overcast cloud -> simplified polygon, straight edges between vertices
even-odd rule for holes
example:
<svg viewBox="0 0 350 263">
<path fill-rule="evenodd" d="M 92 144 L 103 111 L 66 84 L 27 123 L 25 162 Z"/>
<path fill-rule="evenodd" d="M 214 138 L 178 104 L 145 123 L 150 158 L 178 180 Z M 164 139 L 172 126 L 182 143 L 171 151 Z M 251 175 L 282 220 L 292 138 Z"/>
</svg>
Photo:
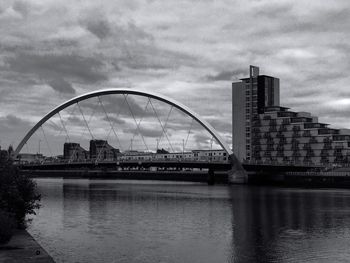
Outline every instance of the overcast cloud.
<svg viewBox="0 0 350 263">
<path fill-rule="evenodd" d="M 249 64 L 259 66 L 262 74 L 279 77 L 281 85 L 281 104 L 297 111 L 309 111 L 319 116 L 320 121 L 333 124 L 333 127 L 350 127 L 348 112 L 350 108 L 350 94 L 348 86 L 350 79 L 350 3 L 346 0 L 324 1 L 313 0 L 307 1 L 276 0 L 236 1 L 151 1 L 147 0 L 121 1 L 97 1 L 87 0 L 82 2 L 43 0 L 9 1 L 0 1 L 0 116 L 1 144 L 6 147 L 11 143 L 17 144 L 28 128 L 54 107 L 72 97 L 94 90 L 113 87 L 136 88 L 148 91 L 155 91 L 178 100 L 206 118 L 229 141 L 231 137 L 230 129 L 231 117 L 231 82 L 248 75 Z M 119 100 L 104 99 L 108 113 L 113 111 L 113 107 Z M 134 106 L 136 116 L 141 116 L 143 105 Z M 142 132 L 156 136 L 158 132 L 145 127 Z M 127 123 L 124 119 L 113 120 L 120 125 Z M 197 135 L 197 142 L 208 140 Z M 162 121 L 168 112 L 161 110 Z"/>
</svg>

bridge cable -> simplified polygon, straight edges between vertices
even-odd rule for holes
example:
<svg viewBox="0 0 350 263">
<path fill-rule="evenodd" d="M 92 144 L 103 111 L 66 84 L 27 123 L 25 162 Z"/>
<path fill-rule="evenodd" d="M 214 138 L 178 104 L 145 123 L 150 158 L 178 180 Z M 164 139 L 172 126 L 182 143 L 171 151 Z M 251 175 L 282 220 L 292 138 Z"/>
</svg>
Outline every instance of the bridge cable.
<svg viewBox="0 0 350 263">
<path fill-rule="evenodd" d="M 150 104 L 150 99 L 148 96 L 148 101 L 145 108 L 144 107 L 144 112 L 146 112 L 149 104 Z M 139 127 L 141 123 L 144 117 L 145 116 L 142 116 L 138 123 L 138 125 Z M 136 133 L 134 133 L 132 138 L 131 141 L 133 141 L 136 136 Z"/>
<path fill-rule="evenodd" d="M 119 137 L 116 132 L 112 123 L 111 122 L 111 121 L 103 104 L 100 98 L 100 96 L 98 96 L 98 98 L 99 102 L 102 107 L 104 112 L 113 132 L 117 139 L 119 145 L 122 151 L 122 147 Z M 120 109 L 118 114 L 117 116 L 118 118 L 120 111 L 121 113 L 121 109 Z"/>
<path fill-rule="evenodd" d="M 188 142 L 189 136 L 190 134 L 193 126 L 194 120 L 195 119 L 191 118 L 191 123 L 190 128 L 188 132 L 184 146 L 184 152 L 185 150 Z"/>
<path fill-rule="evenodd" d="M 100 149 L 98 155 L 96 157 L 95 164 L 98 164 L 98 162 L 100 159 L 100 158 L 102 151 L 105 147 L 107 143 L 107 141 L 112 131 L 112 128 L 110 128 L 109 133 L 108 132 L 107 137 L 103 144 L 102 148 Z"/>
<path fill-rule="evenodd" d="M 171 106 L 170 111 L 168 113 L 164 127 L 165 132 L 166 131 L 166 127 L 168 123 L 170 115 L 173 109 L 173 106 Z M 163 131 L 162 134 L 159 136 L 158 141 L 158 145 L 160 144 L 161 140 L 163 137 Z"/>
<path fill-rule="evenodd" d="M 136 127 L 142 138 L 144 144 L 145 144 L 147 151 L 149 151 L 149 149 L 146 143 L 143 135 L 140 130 L 139 126 L 137 122 L 134 114 L 131 108 L 129 103 L 128 102 L 126 97 L 125 94 L 123 94 L 126 102 L 131 113 L 136 125 Z"/>
<path fill-rule="evenodd" d="M 110 120 L 109 123 L 110 121 L 111 128 L 108 135 L 107 134 L 107 138 L 104 143 L 103 146 L 99 151 L 97 158 L 95 162 L 95 164 L 97 164 L 100 157 L 100 155 L 102 151 L 102 149 L 106 146 L 107 142 L 108 139 L 111 131 L 113 130 L 114 133 L 118 140 L 119 145 L 121 150 L 122 150 L 123 147 L 122 146 L 118 136 L 117 135 L 113 125 Z M 103 106 L 101 99 L 100 101 L 100 96 L 98 96 L 99 101 L 101 106 L 102 106 L 106 116 L 107 116 L 108 121 L 109 119 L 109 118 L 105 109 L 104 104 Z M 117 118 L 118 118 L 125 103 L 125 99 L 124 98 L 123 103 L 117 114 Z"/>
<path fill-rule="evenodd" d="M 46 142 L 48 148 L 51 156 L 53 156 L 51 149 L 51 148 L 48 141 L 44 130 L 42 126 L 42 124 L 40 127 L 44 136 L 44 138 Z"/>
<path fill-rule="evenodd" d="M 75 104 L 72 110 L 68 115 L 68 119 L 72 116 L 75 111 L 76 107 L 76 106 Z M 60 136 L 60 134 L 65 130 L 61 128 L 63 127 L 60 127 L 59 132 L 56 136 Z M 54 125 L 58 125 L 57 124 L 50 119 L 51 123 L 53 123 Z"/>
<path fill-rule="evenodd" d="M 71 163 L 73 161 L 74 157 L 75 154 L 78 148 L 77 144 L 74 148 L 73 153 L 70 158 L 68 162 Z M 92 117 L 93 117 L 97 110 L 97 108 L 94 108 L 89 118 L 88 123 L 88 125 L 91 121 Z M 83 138 L 84 135 L 86 130 L 86 127 L 83 128 L 85 128 L 83 132 L 82 133 L 81 137 Z M 75 106 L 76 108 L 76 103 Z"/>
<path fill-rule="evenodd" d="M 66 133 L 66 138 L 68 138 L 68 142 L 70 142 L 70 138 L 66 128 L 66 126 L 65 126 L 60 113 L 58 111 L 57 115 L 58 114 L 62 125 L 64 130 Z"/>
<path fill-rule="evenodd" d="M 64 128 L 62 128 L 64 125 L 62 127 L 54 122 L 50 119 L 51 124 L 55 125 L 53 126 L 58 126 L 59 130 L 59 132 L 55 135 L 57 136 L 61 136 L 59 135 L 63 132 L 61 131 L 64 131 Z M 71 112 L 69 113 L 68 118 L 69 119 L 74 112 L 76 108 L 76 106 L 75 104 Z M 65 124 L 64 123 L 60 115 L 57 113 L 59 116 L 61 123 L 61 124 Z"/>
<path fill-rule="evenodd" d="M 93 140 L 94 138 L 94 137 L 91 131 L 87 122 L 83 113 L 79 104 L 79 102 L 75 103 L 77 104 L 80 112 L 82 116 L 88 130 L 92 138 Z"/>
<path fill-rule="evenodd" d="M 158 120 L 160 124 L 164 134 L 171 148 L 172 152 L 174 152 L 174 150 L 172 145 L 169 139 L 162 123 L 155 109 L 151 100 L 150 101 L 151 105 L 156 116 L 156 117 Z"/>
</svg>

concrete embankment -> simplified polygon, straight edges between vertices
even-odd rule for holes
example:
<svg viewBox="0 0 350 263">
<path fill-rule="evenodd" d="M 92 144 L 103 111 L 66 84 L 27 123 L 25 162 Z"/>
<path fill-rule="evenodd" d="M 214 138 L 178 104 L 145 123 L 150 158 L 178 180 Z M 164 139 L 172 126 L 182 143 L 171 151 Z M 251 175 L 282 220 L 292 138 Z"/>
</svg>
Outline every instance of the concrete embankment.
<svg viewBox="0 0 350 263">
<path fill-rule="evenodd" d="M 42 177 L 47 177 L 76 178 L 99 179 L 121 179 L 148 180 L 153 180 L 176 181 L 203 182 L 208 182 L 208 172 L 200 171 L 140 171 L 136 170 L 132 171 L 125 171 L 103 170 L 22 170 L 22 174 L 23 173 L 35 178 Z M 228 183 L 227 172 L 215 172 L 215 183 Z"/>
<path fill-rule="evenodd" d="M 14 234 L 9 243 L 0 246 L 0 263 L 54 263 L 54 261 L 50 255 L 44 250 L 26 230 L 16 230 Z"/>
<path fill-rule="evenodd" d="M 262 173 L 258 174 L 250 174 L 248 183 L 258 185 L 272 185 L 290 187 L 330 188 L 350 188 L 350 171 L 344 172 L 319 172 L 290 172 L 270 174 L 266 174 Z"/>
</svg>

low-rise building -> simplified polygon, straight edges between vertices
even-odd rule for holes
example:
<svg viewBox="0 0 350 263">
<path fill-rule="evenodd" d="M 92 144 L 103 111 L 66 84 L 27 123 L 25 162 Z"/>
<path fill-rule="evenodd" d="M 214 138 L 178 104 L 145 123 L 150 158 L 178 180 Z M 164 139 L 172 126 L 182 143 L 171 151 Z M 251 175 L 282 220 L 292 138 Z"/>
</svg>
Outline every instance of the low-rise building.
<svg viewBox="0 0 350 263">
<path fill-rule="evenodd" d="M 88 159 L 89 159 L 89 152 L 82 147 L 81 148 L 80 144 L 71 142 L 72 143 L 64 143 L 64 148 L 63 153 L 64 151 L 63 157 L 65 160 L 72 161 L 84 161 Z"/>
<path fill-rule="evenodd" d="M 109 143 L 105 140 L 91 140 L 90 143 L 90 159 L 95 160 L 109 160 L 111 161 L 117 159 L 118 155 L 120 154 L 120 150 L 115 148 L 108 144 Z"/>
</svg>

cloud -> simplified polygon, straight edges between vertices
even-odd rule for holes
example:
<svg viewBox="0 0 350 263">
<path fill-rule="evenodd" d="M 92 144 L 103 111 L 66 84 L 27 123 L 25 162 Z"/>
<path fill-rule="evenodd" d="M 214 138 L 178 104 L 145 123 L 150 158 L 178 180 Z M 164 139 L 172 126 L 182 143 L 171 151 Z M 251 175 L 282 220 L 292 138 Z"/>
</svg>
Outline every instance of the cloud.
<svg viewBox="0 0 350 263">
<path fill-rule="evenodd" d="M 139 127 L 139 130 L 131 128 L 125 129 L 122 131 L 125 133 L 133 134 L 137 135 L 141 135 L 140 134 L 145 137 L 158 138 L 162 135 L 162 130 L 158 129 L 154 129 L 142 127 Z"/>
<path fill-rule="evenodd" d="M 18 117 L 12 114 L 8 114 L 8 115 L 0 117 L 0 146 L 3 148 L 7 148 L 10 144 L 16 147 L 19 142 L 24 136 L 25 134 L 34 124 L 24 119 Z"/>
<path fill-rule="evenodd" d="M 62 93 L 73 94 L 75 94 L 75 90 L 72 85 L 62 78 L 56 78 L 52 80 L 47 83 L 55 90 Z"/>
<path fill-rule="evenodd" d="M 8 69 L 20 73 L 34 74 L 39 77 L 45 79 L 55 77 L 70 77 L 84 82 L 93 83 L 107 79 L 107 76 L 102 71 L 103 64 L 101 60 L 95 58 L 64 54 L 63 55 L 53 54 L 35 54 L 20 53 L 13 57 L 7 58 Z"/>
<path fill-rule="evenodd" d="M 114 124 L 122 125 L 126 123 L 126 121 L 120 118 L 115 117 L 113 116 L 109 116 L 109 114 L 107 119 L 107 116 L 105 116 L 101 119 L 108 122 L 109 121 L 113 122 L 112 123 L 112 124 L 116 123 Z"/>
<path fill-rule="evenodd" d="M 31 123 L 27 121 L 15 116 L 11 114 L 8 115 L 0 118 L 1 122 L 1 123 L 4 127 L 11 128 L 9 129 L 14 128 L 20 126 L 27 126 L 31 124 Z"/>
<path fill-rule="evenodd" d="M 222 71 L 218 73 L 215 75 L 207 75 L 206 79 L 209 81 L 233 81 L 231 80 L 235 77 L 236 78 L 245 76 L 246 72 L 246 69 L 241 69 L 243 70 L 229 71 Z"/>
<path fill-rule="evenodd" d="M 87 30 L 89 31 L 100 39 L 103 39 L 107 37 L 111 34 L 111 29 L 107 21 L 102 20 L 99 20 L 95 21 L 89 21 L 86 26 Z"/>
<path fill-rule="evenodd" d="M 13 9 L 17 12 L 19 13 L 24 17 L 26 17 L 28 14 L 30 10 L 30 6 L 28 2 L 22 1 L 15 1 L 13 5 Z"/>
<path fill-rule="evenodd" d="M 282 106 L 291 106 L 293 111 L 309 111 L 332 123 L 332 119 L 339 124 L 350 127 L 346 117 L 347 107 L 331 108 L 340 99 L 349 97 L 348 89 L 350 66 L 350 46 L 348 42 L 350 35 L 350 3 L 345 0 L 336 1 L 329 6 L 318 0 L 303 1 L 236 1 L 234 6 L 228 0 L 198 2 L 195 7 L 188 1 L 177 2 L 167 1 L 139 1 L 128 3 L 107 0 L 100 3 L 90 0 L 78 4 L 67 1 L 21 1 L 0 2 L 0 80 L 1 105 L 0 116 L 17 116 L 19 111 L 23 120 L 33 120 L 41 118 L 44 114 L 70 96 L 108 87 L 125 87 L 158 92 L 180 101 L 208 120 L 226 138 L 230 138 L 231 108 L 231 80 L 248 76 L 250 64 L 260 66 L 260 73 L 280 78 Z M 110 117 L 115 119 L 115 125 L 126 129 L 134 123 L 128 106 L 123 104 L 124 98 L 116 96 L 102 96 L 101 99 Z M 150 107 L 144 111 L 147 101 L 128 95 L 128 102 L 137 120 L 143 118 L 147 125 L 155 114 Z M 107 121 L 96 99 L 81 104 L 87 116 L 95 109 L 100 112 L 94 122 L 99 132 L 104 132 L 100 125 Z M 167 126 L 174 136 L 186 130 L 190 123 L 181 122 L 180 118 L 173 118 Z M 158 115 L 164 123 L 169 109 L 155 102 Z M 2 123 L 2 137 L 13 138 L 15 133 Z M 17 141 L 21 137 L 19 131 Z M 116 115 L 120 109 L 120 116 Z"/>
</svg>

